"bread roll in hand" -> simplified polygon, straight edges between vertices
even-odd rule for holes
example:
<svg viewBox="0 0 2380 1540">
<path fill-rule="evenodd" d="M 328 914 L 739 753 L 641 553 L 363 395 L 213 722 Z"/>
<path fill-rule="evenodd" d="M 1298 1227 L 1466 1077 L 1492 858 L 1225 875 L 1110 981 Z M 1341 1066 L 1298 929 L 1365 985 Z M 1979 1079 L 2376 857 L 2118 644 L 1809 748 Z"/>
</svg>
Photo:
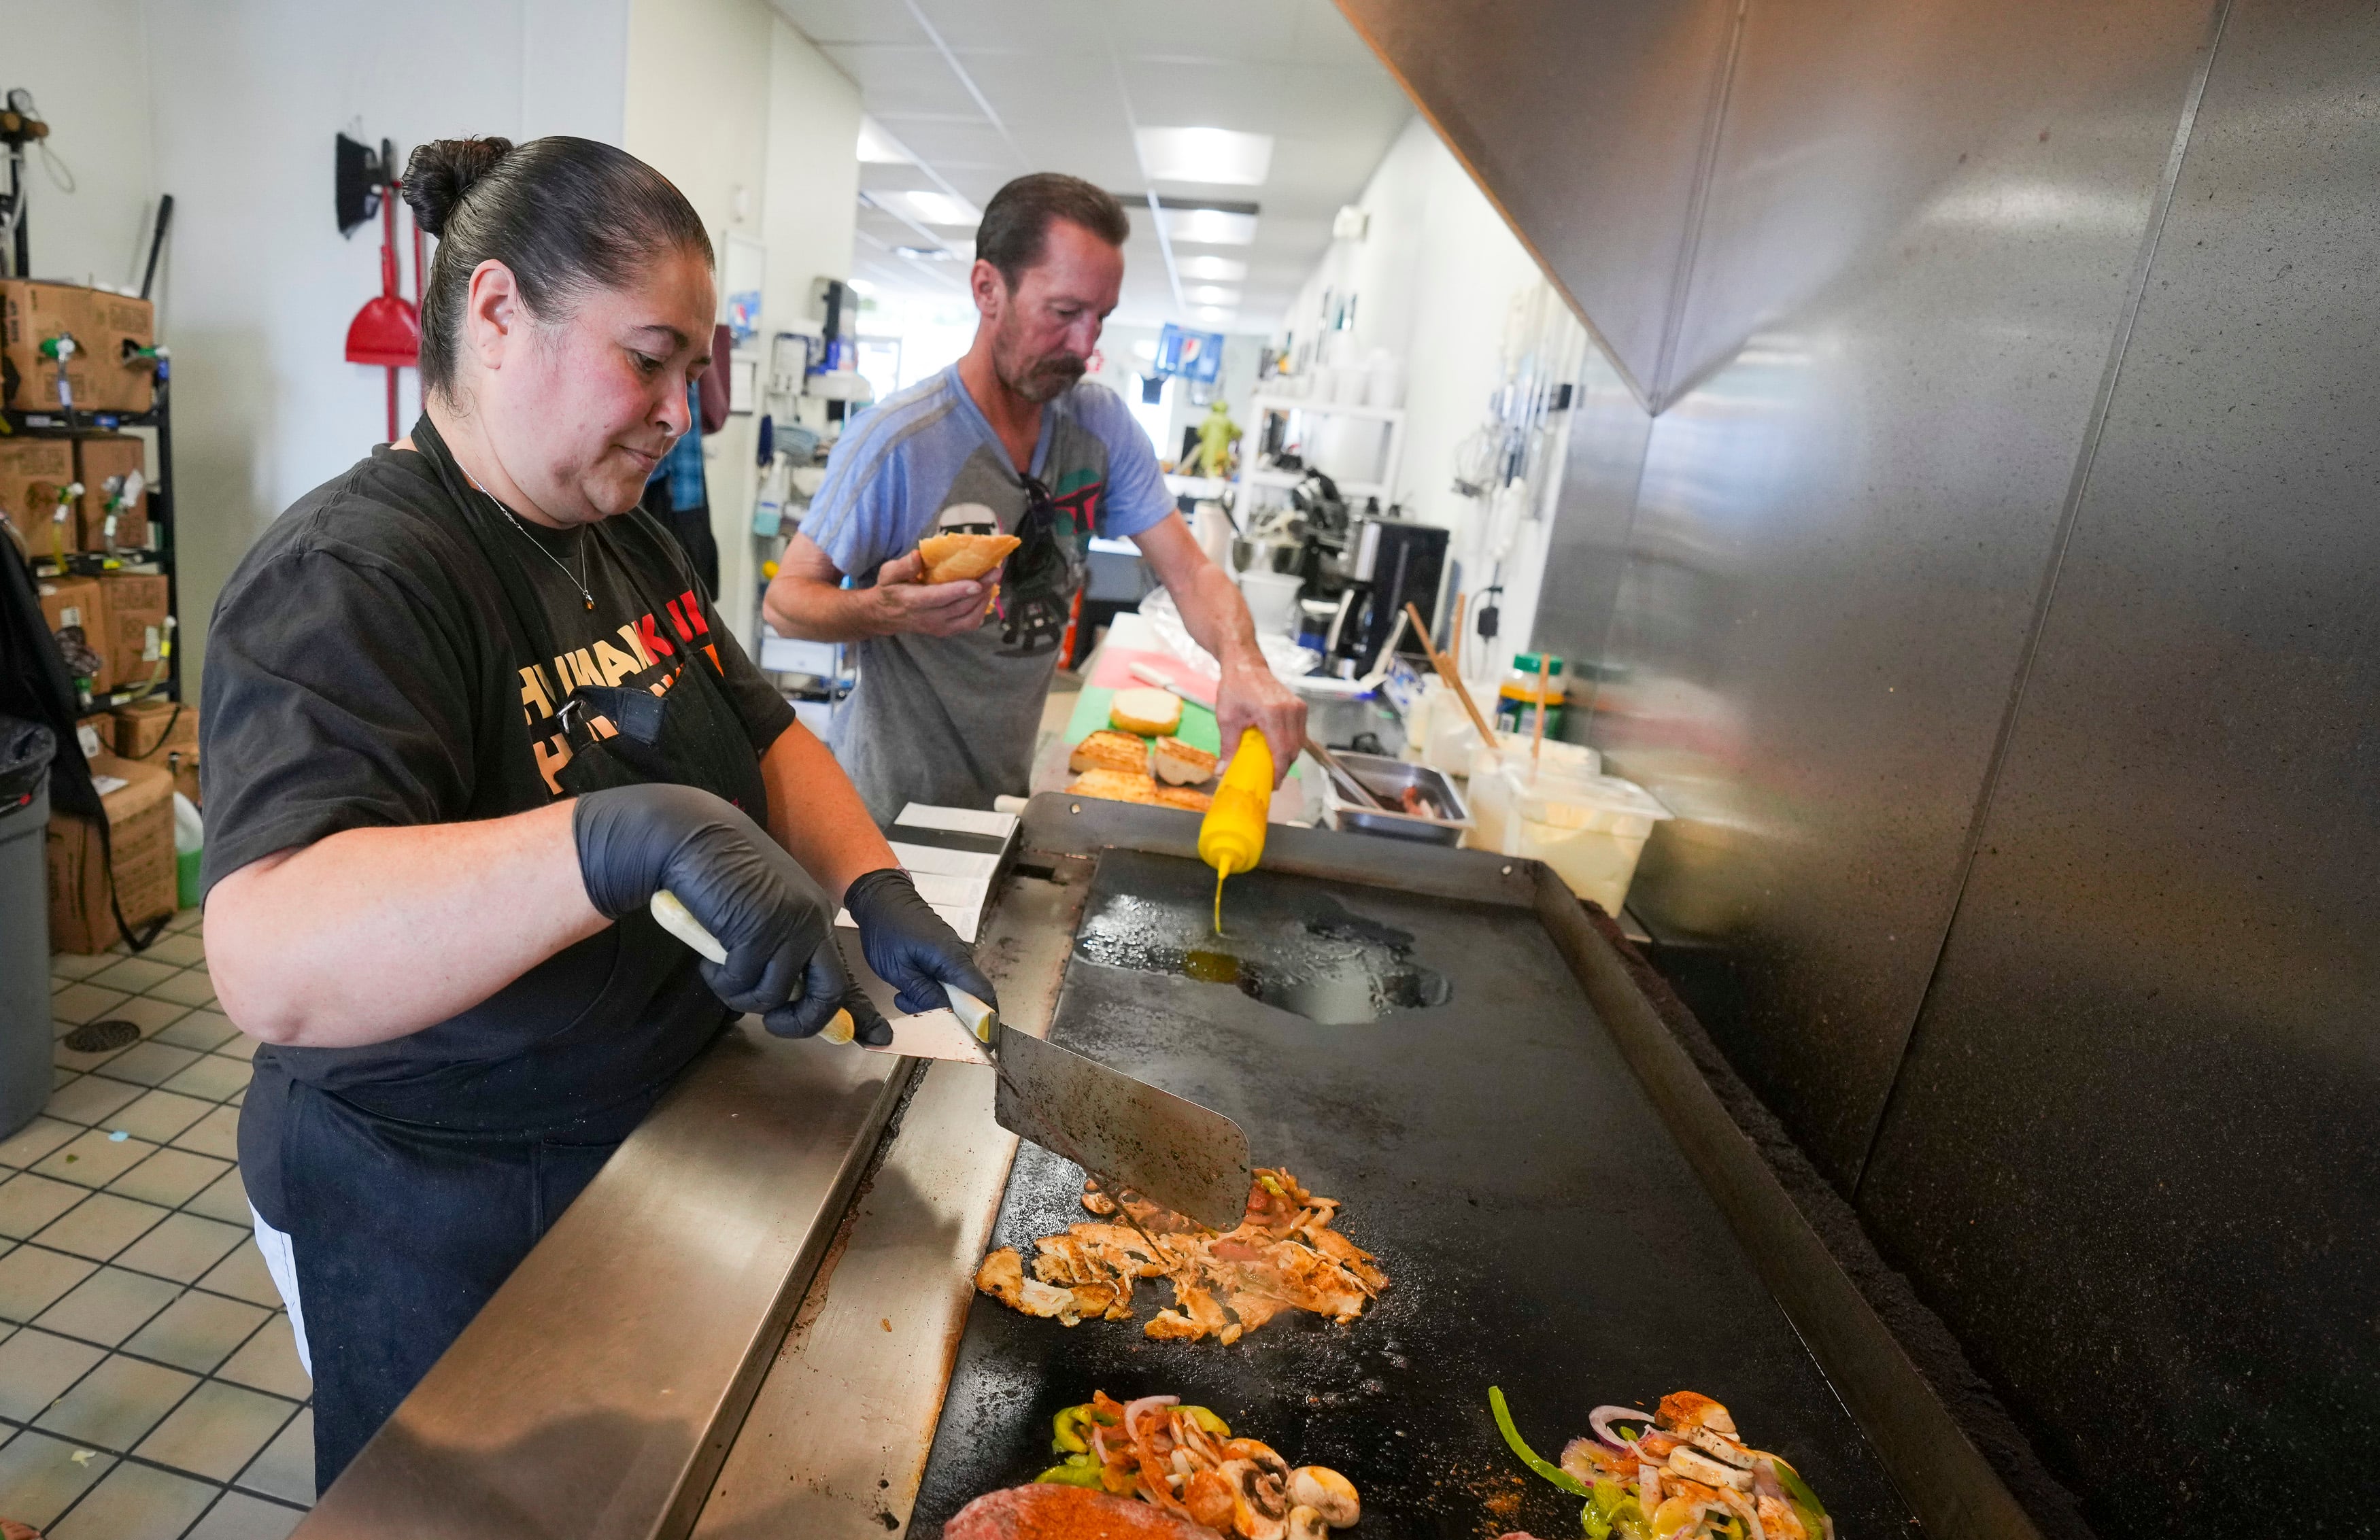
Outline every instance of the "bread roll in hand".
<svg viewBox="0 0 2380 1540">
<path fill-rule="evenodd" d="M 952 533 L 930 536 L 921 540 L 918 547 L 922 566 L 920 581 L 934 584 L 977 579 L 990 572 L 1022 543 L 1017 537 L 1002 534 Z"/>
</svg>

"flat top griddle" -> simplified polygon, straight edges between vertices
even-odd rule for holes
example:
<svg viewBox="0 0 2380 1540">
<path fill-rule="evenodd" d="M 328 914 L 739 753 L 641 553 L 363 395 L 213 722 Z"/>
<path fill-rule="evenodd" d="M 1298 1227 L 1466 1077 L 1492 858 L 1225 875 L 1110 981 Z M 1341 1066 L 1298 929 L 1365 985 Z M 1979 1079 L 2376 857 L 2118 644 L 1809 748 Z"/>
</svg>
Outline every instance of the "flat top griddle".
<svg viewBox="0 0 2380 1540">
<path fill-rule="evenodd" d="M 1151 1342 L 1139 1329 L 1171 1291 L 1145 1285 L 1135 1321 L 1064 1327 L 974 1299 L 909 1532 L 930 1538 L 974 1496 L 1030 1479 L 1049 1463 L 1050 1416 L 1099 1388 L 1119 1398 L 1170 1392 L 1209 1407 L 1292 1461 L 1337 1467 L 1360 1488 L 1366 1515 L 1354 1536 L 1575 1535 L 1579 1503 L 1524 1471 L 1505 1449 L 1488 1411 L 1488 1386 L 1502 1386 L 1524 1434 L 1549 1460 L 1605 1401 L 1651 1405 L 1664 1391 L 1693 1388 L 1728 1403 L 1750 1441 L 1791 1458 L 1828 1504 L 1845 1540 L 1918 1533 L 1905 1504 L 1701 1186 L 1532 912 L 1259 871 L 1231 879 L 1224 942 L 1206 939 L 1213 873 L 1192 860 L 1112 849 L 1101 855 L 1058 1002 L 1050 1037 L 1231 1115 L 1246 1128 L 1258 1164 L 1286 1166 L 1315 1192 L 1343 1200 L 1339 1228 L 1378 1256 L 1390 1288 L 1350 1328 L 1291 1312 L 1236 1344 Z M 1025 1145 L 1007 1187 L 994 1240 L 1021 1248 L 1079 1219 L 1080 1169 Z"/>
</svg>

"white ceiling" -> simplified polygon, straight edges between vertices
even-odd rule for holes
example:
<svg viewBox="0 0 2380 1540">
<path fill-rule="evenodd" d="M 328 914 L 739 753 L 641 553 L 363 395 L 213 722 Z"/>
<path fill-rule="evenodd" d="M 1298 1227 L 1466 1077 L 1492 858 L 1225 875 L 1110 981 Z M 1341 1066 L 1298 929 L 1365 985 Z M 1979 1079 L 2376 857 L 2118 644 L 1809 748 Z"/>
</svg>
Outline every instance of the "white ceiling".
<svg viewBox="0 0 2380 1540">
<path fill-rule="evenodd" d="M 972 227 L 927 224 L 890 195 L 911 189 L 953 193 L 978 210 L 1005 181 L 1030 171 L 1068 171 L 1120 194 L 1150 191 L 1135 145 L 1135 127 L 1214 127 L 1274 136 L 1269 176 L 1261 187 L 1159 182 L 1163 198 L 1259 205 L 1253 245 L 1173 245 L 1177 259 L 1212 253 L 1249 264 L 1228 319 L 1199 315 L 1190 290 L 1211 281 L 1183 275 L 1178 297 L 1146 203 L 1127 204 L 1134 218 L 1120 323 L 1177 321 L 1212 330 L 1269 332 L 1328 244 L 1333 212 L 1355 197 L 1412 112 L 1404 95 L 1329 0 L 1207 0 L 1194 7 L 1148 0 L 773 0 L 782 13 L 860 85 L 866 113 L 919 164 L 862 165 L 856 275 L 894 291 L 964 294 L 965 261 L 920 261 L 895 249 L 936 246 L 970 256 Z"/>
</svg>

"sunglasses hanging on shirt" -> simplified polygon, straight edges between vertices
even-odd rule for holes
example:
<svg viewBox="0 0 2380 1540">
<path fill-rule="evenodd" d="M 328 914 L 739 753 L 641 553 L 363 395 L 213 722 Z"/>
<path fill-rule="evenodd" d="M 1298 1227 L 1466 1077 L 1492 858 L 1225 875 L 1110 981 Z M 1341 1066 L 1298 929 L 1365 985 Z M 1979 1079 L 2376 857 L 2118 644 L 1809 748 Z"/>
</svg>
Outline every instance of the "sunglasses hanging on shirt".
<svg viewBox="0 0 2380 1540">
<path fill-rule="evenodd" d="M 1046 485 L 1028 474 L 1021 478 L 1028 503 L 1015 531 L 1021 544 L 1004 564 L 1002 620 L 1004 643 L 1010 650 L 1028 655 L 1058 645 L 1067 623 L 1075 590 L 1079 585 L 1080 570 L 1077 558 L 1059 529 L 1063 515 Z"/>
</svg>

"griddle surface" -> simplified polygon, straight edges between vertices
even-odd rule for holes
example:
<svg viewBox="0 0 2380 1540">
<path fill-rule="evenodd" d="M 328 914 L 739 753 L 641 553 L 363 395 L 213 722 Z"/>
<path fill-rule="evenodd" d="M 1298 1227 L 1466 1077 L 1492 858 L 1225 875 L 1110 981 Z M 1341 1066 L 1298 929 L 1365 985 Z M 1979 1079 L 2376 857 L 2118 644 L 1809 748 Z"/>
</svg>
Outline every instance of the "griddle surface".
<svg viewBox="0 0 2380 1540">
<path fill-rule="evenodd" d="M 1792 1458 L 1831 1510 L 1843 1540 L 1918 1533 L 1906 1507 L 1690 1170 L 1540 925 L 1529 912 L 1259 872 L 1231 879 L 1225 946 L 1280 956 L 1317 917 L 1342 940 L 1313 936 L 1318 949 L 1343 947 L 1343 914 L 1415 936 L 1407 961 L 1444 977 L 1444 1004 L 1395 1009 L 1378 1020 L 1332 1026 L 1261 1002 L 1234 985 L 1160 972 L 1169 940 L 1205 928 L 1213 874 L 1193 861 L 1117 850 L 1102 855 L 1085 912 L 1084 934 L 1106 928 L 1099 956 L 1129 956 L 1113 943 L 1128 915 L 1151 936 L 1137 967 L 1070 958 L 1051 1037 L 1230 1115 L 1246 1128 L 1257 1164 L 1286 1166 L 1315 1192 L 1344 1201 L 1337 1227 L 1378 1255 L 1391 1285 L 1350 1328 L 1292 1311 L 1232 1346 L 1148 1341 L 1139 1329 L 1171 1291 L 1144 1284 L 1135 1321 L 1063 1328 L 975 1297 L 909 1533 L 930 1537 L 972 1497 L 1029 1480 L 1048 1464 L 1051 1415 L 1099 1388 L 1119 1398 L 1178 1392 L 1300 1463 L 1332 1465 L 1359 1487 L 1366 1516 L 1352 1536 L 1487 1536 L 1524 1528 L 1548 1539 L 1577 1534 L 1579 1502 L 1526 1473 L 1504 1448 L 1486 1405 L 1488 1386 L 1501 1384 L 1524 1435 L 1549 1460 L 1605 1401 L 1650 1405 L 1666 1390 L 1693 1388 L 1728 1403 L 1750 1441 Z M 1026 1144 L 1007 1188 L 994 1242 L 1021 1248 L 1079 1219 L 1080 1169 Z"/>
</svg>

